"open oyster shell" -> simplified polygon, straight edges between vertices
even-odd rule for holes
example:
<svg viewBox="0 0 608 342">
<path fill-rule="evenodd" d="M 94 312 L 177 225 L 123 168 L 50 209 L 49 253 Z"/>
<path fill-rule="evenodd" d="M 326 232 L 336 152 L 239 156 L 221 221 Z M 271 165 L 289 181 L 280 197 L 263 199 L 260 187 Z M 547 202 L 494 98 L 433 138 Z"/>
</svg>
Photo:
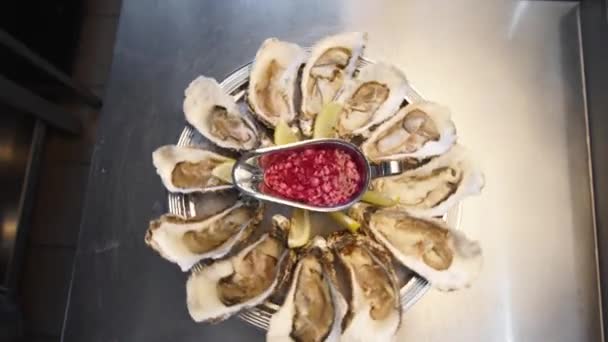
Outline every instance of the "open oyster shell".
<svg viewBox="0 0 608 342">
<path fill-rule="evenodd" d="M 295 119 L 298 111 L 295 107 L 296 86 L 298 71 L 305 59 L 306 55 L 303 49 L 297 44 L 281 41 L 276 38 L 269 38 L 264 41 L 257 52 L 250 74 L 247 100 L 254 114 L 258 118 L 267 126 L 275 127 L 281 119 L 289 125 Z"/>
<path fill-rule="evenodd" d="M 191 147 L 181 147 L 173 145 L 165 145 L 154 151 L 152 155 L 154 165 L 158 174 L 167 190 L 174 193 L 183 193 L 217 191 L 228 189 L 233 186 L 212 175 L 212 170 L 217 166 L 225 162 L 232 161 L 232 159 L 213 152 Z"/>
<path fill-rule="evenodd" d="M 331 258 L 324 239 L 318 236 L 312 243 L 308 250 L 302 253 L 296 265 L 289 290 L 281 307 L 271 318 L 266 338 L 269 342 L 302 341 L 339 341 L 342 321 L 347 309 L 347 304 L 335 284 L 335 276 L 329 264 Z"/>
<path fill-rule="evenodd" d="M 347 271 L 350 285 L 350 300 L 348 313 L 343 323 L 343 330 L 341 340 L 346 341 L 392 341 L 401 323 L 401 309 L 400 296 L 397 277 L 392 268 L 390 256 L 384 248 L 365 235 L 355 235 L 348 233 L 340 233 L 329 237 L 328 242 L 337 254 L 340 261 Z"/>
<path fill-rule="evenodd" d="M 264 210 L 261 201 L 251 206 L 246 205 L 238 200 L 234 205 L 217 214 L 207 217 L 184 218 L 170 214 L 166 214 L 157 219 L 150 222 L 144 241 L 164 258 L 179 265 L 182 271 L 186 271 L 199 261 L 205 259 L 218 259 L 228 254 L 235 244 L 246 239 L 251 233 L 253 228 L 262 218 Z"/>
<path fill-rule="evenodd" d="M 403 173 L 399 175 L 374 179 L 370 184 L 370 189 L 381 192 L 388 197 L 397 199 L 397 205 L 413 215 L 431 217 L 435 217 L 443 215 L 452 207 L 466 196 L 479 194 L 484 185 L 484 176 L 480 169 L 470 158 L 465 148 L 456 144 L 450 151 L 429 161 L 421 166 Z"/>
<path fill-rule="evenodd" d="M 315 44 L 312 48 L 311 54 L 303 70 L 301 87 L 302 93 L 302 108 L 300 118 L 300 127 L 304 135 L 311 136 L 315 117 L 320 112 L 324 105 L 334 100 L 346 80 L 352 77 L 355 70 L 358 59 L 362 55 L 367 39 L 366 33 L 358 32 L 348 32 L 326 37 Z"/>
<path fill-rule="evenodd" d="M 440 290 L 447 291 L 468 287 L 480 271 L 482 264 L 482 250 L 478 243 L 467 239 L 462 232 L 448 228 L 443 221 L 437 219 L 416 217 L 394 208 L 388 208 L 362 215 L 367 217 L 365 228 L 392 253 L 398 261 L 424 278 L 434 287 Z M 370 208 L 365 205 L 357 204 L 351 208 L 351 215 L 361 217 L 361 212 Z"/>
<path fill-rule="evenodd" d="M 405 76 L 397 67 L 384 63 L 368 64 L 360 70 L 356 78 L 345 81 L 344 88 L 336 100 L 343 105 L 336 128 L 338 136 L 347 137 L 358 135 L 367 136 L 371 128 L 387 119 L 397 111 L 404 100 L 407 89 L 407 81 Z"/>
<path fill-rule="evenodd" d="M 189 278 L 186 285 L 188 310 L 193 319 L 198 322 L 210 321 L 215 322 L 223 320 L 242 310 L 259 304 L 266 300 L 278 286 L 280 277 L 283 273 L 288 272 L 285 266 L 285 261 L 289 252 L 285 240 L 286 232 L 282 231 L 283 227 L 279 225 L 274 221 L 272 232 L 266 233 L 249 245 L 234 255 L 214 262 L 210 265 L 197 267 Z"/>
<path fill-rule="evenodd" d="M 249 150 L 259 146 L 259 138 L 258 131 L 254 123 L 247 115 L 240 113 L 239 109 L 232 97 L 223 91 L 215 79 L 202 76 L 192 81 L 185 91 L 185 97 L 183 109 L 187 121 L 200 133 L 218 146 L 235 150 Z"/>
<path fill-rule="evenodd" d="M 376 128 L 367 140 L 361 146 L 363 152 L 369 160 L 376 162 L 387 160 L 402 160 L 408 158 L 415 158 L 420 159 L 442 154 L 451 148 L 455 143 L 457 138 L 454 124 L 451 120 L 450 112 L 446 107 L 430 102 L 422 102 L 410 104 L 402 108 L 391 118 Z"/>
</svg>

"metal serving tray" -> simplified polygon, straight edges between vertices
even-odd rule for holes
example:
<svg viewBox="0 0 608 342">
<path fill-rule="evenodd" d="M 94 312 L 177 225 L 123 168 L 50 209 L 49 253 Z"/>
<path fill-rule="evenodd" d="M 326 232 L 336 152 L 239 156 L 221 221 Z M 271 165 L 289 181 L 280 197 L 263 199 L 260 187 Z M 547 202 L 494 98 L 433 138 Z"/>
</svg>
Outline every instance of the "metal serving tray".
<svg viewBox="0 0 608 342">
<path fill-rule="evenodd" d="M 405 312 L 424 295 L 430 287 L 427 281 L 413 273 L 409 273 L 405 277 L 400 291 L 402 308 Z M 252 61 L 231 73 L 219 84 L 227 93 L 231 94 L 238 103 L 243 104 L 249 79 L 249 75 Z M 239 317 L 250 324 L 264 330 L 268 328 L 270 317 L 280 308 L 277 304 L 267 301 L 262 304 L 240 313 Z M 169 209 L 170 213 L 188 217 L 196 216 L 196 203 L 197 197 L 189 195 L 169 193 L 168 197 Z M 190 126 L 186 125 L 179 138 L 177 146 L 209 146 L 209 142 Z M 457 228 L 460 221 L 461 206 L 458 205 L 446 214 L 444 218 L 451 227 Z M 405 98 L 408 103 L 422 101 L 423 97 L 409 84 Z M 366 58 L 361 58 L 358 64 L 358 68 L 374 62 Z M 268 203 L 268 206 L 279 206 L 281 205 Z"/>
</svg>

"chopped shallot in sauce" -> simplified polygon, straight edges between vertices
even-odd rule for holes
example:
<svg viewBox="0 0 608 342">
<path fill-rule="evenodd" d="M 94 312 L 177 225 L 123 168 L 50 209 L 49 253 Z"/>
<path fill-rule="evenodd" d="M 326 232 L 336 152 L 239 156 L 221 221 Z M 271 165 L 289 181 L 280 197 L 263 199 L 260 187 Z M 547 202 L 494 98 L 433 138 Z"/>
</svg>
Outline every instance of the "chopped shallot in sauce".
<svg viewBox="0 0 608 342">
<path fill-rule="evenodd" d="M 331 147 L 313 147 L 300 150 L 280 152 L 264 156 L 260 163 L 264 170 L 264 180 L 261 186 L 261 191 L 292 200 L 318 206 L 333 206 L 342 204 L 347 202 L 360 192 L 363 180 L 362 173 L 349 153 L 339 148 Z"/>
</svg>

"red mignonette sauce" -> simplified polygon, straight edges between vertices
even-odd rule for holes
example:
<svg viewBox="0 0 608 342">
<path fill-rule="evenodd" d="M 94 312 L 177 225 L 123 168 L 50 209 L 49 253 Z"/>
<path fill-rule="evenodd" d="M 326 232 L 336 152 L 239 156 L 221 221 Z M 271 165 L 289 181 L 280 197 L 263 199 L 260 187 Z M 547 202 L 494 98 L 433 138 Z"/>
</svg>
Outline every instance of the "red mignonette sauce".
<svg viewBox="0 0 608 342">
<path fill-rule="evenodd" d="M 291 200 L 317 206 L 324 206 L 328 207 L 343 204 L 349 201 L 358 194 L 364 180 L 361 172 L 353 159 L 352 155 L 340 148 L 328 146 L 319 146 L 296 150 L 276 152 L 261 157 L 260 163 L 264 170 L 263 177 L 263 182 L 260 186 L 260 191 Z"/>
</svg>

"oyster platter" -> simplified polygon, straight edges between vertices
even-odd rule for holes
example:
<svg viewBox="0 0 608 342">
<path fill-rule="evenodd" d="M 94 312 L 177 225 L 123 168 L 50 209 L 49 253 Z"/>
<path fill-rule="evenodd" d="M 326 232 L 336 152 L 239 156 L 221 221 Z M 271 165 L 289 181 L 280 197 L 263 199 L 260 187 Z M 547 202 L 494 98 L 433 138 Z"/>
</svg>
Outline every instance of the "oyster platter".
<svg viewBox="0 0 608 342">
<path fill-rule="evenodd" d="M 367 33 L 348 32 L 322 38 L 309 49 L 271 37 L 262 43 L 252 63 L 239 68 L 220 83 L 206 76 L 197 77 L 186 87 L 183 110 L 187 124 L 176 145 L 161 146 L 152 153 L 154 167 L 169 194 L 169 212 L 151 221 L 144 240 L 157 254 L 189 274 L 184 302 L 194 322 L 218 323 L 234 315 L 266 331 L 267 341 L 393 341 L 406 312 L 429 288 L 448 292 L 469 287 L 481 270 L 482 248 L 458 229 L 461 202 L 466 196 L 480 194 L 485 178 L 467 149 L 458 143 L 456 129 L 449 110 L 445 106 L 423 99 L 411 86 L 403 71 L 389 63 L 373 62 L 364 56 Z M 253 193 L 239 191 L 238 166 L 252 171 Z M 338 140 L 358 152 L 365 165 L 357 164 L 351 152 L 324 143 Z M 368 175 L 366 170 L 396 166 L 398 172 Z M 242 161 L 260 151 L 267 151 L 257 162 Z M 327 210 L 306 210 L 308 204 Z M 266 200 L 275 196 L 292 202 Z"/>
</svg>

